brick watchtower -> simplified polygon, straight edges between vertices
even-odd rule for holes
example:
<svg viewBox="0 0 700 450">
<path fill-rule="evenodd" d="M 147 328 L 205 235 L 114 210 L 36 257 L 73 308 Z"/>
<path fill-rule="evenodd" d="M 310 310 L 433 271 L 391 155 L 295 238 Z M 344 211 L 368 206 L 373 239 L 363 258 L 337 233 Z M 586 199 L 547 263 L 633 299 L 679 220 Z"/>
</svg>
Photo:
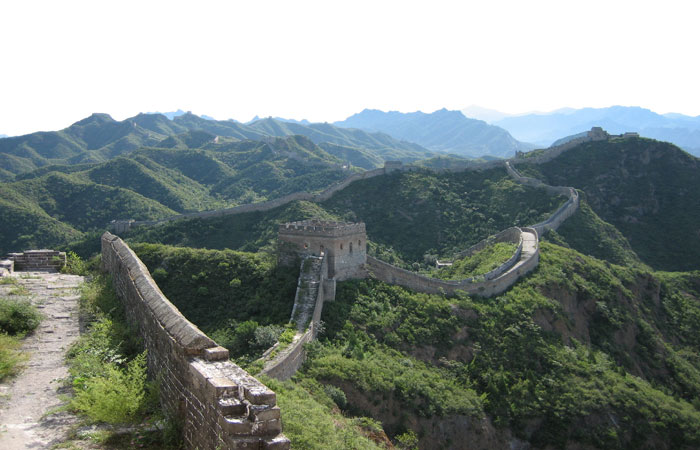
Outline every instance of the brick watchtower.
<svg viewBox="0 0 700 450">
<path fill-rule="evenodd" d="M 283 260 L 287 257 L 302 254 L 320 255 L 323 253 L 327 256 L 328 270 L 327 278 L 339 281 L 363 275 L 363 267 L 366 262 L 366 232 L 364 223 L 357 223 L 315 220 L 292 222 L 279 225 L 279 237 L 280 259 Z"/>
</svg>

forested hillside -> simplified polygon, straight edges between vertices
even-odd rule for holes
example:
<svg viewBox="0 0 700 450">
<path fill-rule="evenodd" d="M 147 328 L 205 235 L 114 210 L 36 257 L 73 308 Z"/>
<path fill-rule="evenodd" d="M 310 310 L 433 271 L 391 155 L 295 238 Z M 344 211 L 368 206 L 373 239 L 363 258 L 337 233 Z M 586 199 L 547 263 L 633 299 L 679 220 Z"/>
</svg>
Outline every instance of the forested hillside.
<svg viewBox="0 0 700 450">
<path fill-rule="evenodd" d="M 357 129 L 346 129 L 327 124 L 310 124 L 306 125 L 265 119 L 246 125 L 237 122 L 208 120 L 187 112 L 170 120 L 161 114 L 141 114 L 118 122 L 106 114 L 94 114 L 60 131 L 39 132 L 17 137 L 0 139 L 0 181 L 11 181 L 13 176 L 51 165 L 71 165 L 106 161 L 144 147 L 185 148 L 192 149 L 199 148 L 217 151 L 227 151 L 227 144 L 253 140 L 258 142 L 277 137 L 304 136 L 316 144 L 324 144 L 333 154 L 361 167 L 368 168 L 379 166 L 385 160 L 413 161 L 431 156 L 431 152 L 417 144 L 401 141 L 383 133 L 370 133 Z"/>
<path fill-rule="evenodd" d="M 185 212 L 208 210 L 268 200 L 299 191 L 318 191 L 349 176 L 355 169 L 344 168 L 342 162 L 302 136 L 256 141 L 227 142 L 213 150 L 182 148 L 143 148 L 102 163 L 46 166 L 17 177 L 17 181 L 0 183 L 0 223 L 6 231 L 0 238 L 0 252 L 43 246 L 58 246 L 81 237 L 84 232 L 107 229 L 111 220 L 154 220 Z"/>
<path fill-rule="evenodd" d="M 627 239 L 631 247 L 644 262 L 659 270 L 692 270 L 700 268 L 700 160 L 684 152 L 671 144 L 641 138 L 637 139 L 614 139 L 607 141 L 585 143 L 565 152 L 551 161 L 541 165 L 519 165 L 523 173 L 539 177 L 549 184 L 573 186 L 584 192 L 588 203 L 596 214 L 619 230 Z"/>
<path fill-rule="evenodd" d="M 371 245 L 370 251 L 395 264 L 421 262 L 436 256 L 448 256 L 514 224 L 525 226 L 540 221 L 558 208 L 565 198 L 550 196 L 540 189 L 523 186 L 513 181 L 503 168 L 438 174 L 425 170 L 413 172 L 398 172 L 355 182 L 323 203 L 296 202 L 264 213 L 256 212 L 216 218 L 184 220 L 152 227 L 136 228 L 125 236 L 131 240 L 210 248 L 227 248 L 254 251 L 262 247 L 275 248 L 277 223 L 314 218 L 355 221 L 365 221 Z"/>
</svg>

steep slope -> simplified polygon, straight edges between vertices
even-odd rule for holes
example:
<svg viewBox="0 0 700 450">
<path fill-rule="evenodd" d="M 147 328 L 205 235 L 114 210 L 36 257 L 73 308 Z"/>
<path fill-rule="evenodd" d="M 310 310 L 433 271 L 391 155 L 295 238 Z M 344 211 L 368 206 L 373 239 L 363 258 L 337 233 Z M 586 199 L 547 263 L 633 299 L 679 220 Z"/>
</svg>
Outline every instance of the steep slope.
<svg viewBox="0 0 700 450">
<path fill-rule="evenodd" d="M 644 108 L 634 107 L 613 106 L 606 108 L 593 108 L 571 109 L 549 113 L 521 115 L 503 118 L 492 123 L 507 130 L 518 139 L 544 146 L 548 146 L 561 137 L 575 134 L 589 129 L 594 126 L 600 126 L 614 134 L 618 134 L 628 131 L 638 132 L 645 137 L 671 142 L 697 155 L 700 148 L 700 118 L 680 115 L 661 115 Z"/>
<path fill-rule="evenodd" d="M 612 265 L 558 246 L 543 242 L 539 268 L 500 297 L 487 299 L 419 294 L 371 280 L 339 283 L 336 300 L 324 306 L 325 337 L 313 350 L 300 379 L 310 378 L 343 391 L 348 413 L 368 415 L 381 421 L 390 437 L 412 428 L 424 448 L 623 448 L 697 448 L 700 444 L 700 404 L 696 401 L 700 388 L 700 329 L 696 320 L 700 311 L 700 272 L 669 275 Z"/>
<path fill-rule="evenodd" d="M 449 152 L 464 156 L 475 157 L 486 155 L 502 157 L 511 157 L 517 149 L 521 151 L 531 149 L 532 146 L 517 141 L 505 130 L 478 120 L 466 118 L 461 112 L 443 109 L 429 114 L 417 112 L 407 114 L 394 111 L 388 112 L 367 109 L 340 122 L 335 122 L 337 126 L 358 128 L 374 131 L 381 131 L 397 138 L 417 143 L 431 150 L 445 152 Z"/>
<path fill-rule="evenodd" d="M 395 173 L 354 183 L 322 204 L 326 211 L 350 221 L 362 221 L 366 222 L 368 237 L 375 243 L 393 249 L 394 255 L 406 261 L 423 263 L 426 255 L 448 256 L 470 246 L 492 234 L 514 225 L 524 226 L 539 222 L 564 202 L 564 198 L 549 196 L 544 191 L 520 185 L 510 178 L 502 167 L 488 170 L 438 174 L 428 171 Z"/>
<path fill-rule="evenodd" d="M 87 171 L 77 173 L 76 176 L 86 179 L 98 184 L 127 189 L 154 200 L 175 211 L 180 212 L 200 210 L 217 205 L 210 197 L 208 189 L 195 181 L 185 176 L 178 171 L 169 169 L 138 157 L 131 159 L 122 156 Z M 224 204 L 220 201 L 219 206 Z"/>
<path fill-rule="evenodd" d="M 523 172 L 542 177 L 549 184 L 573 186 L 584 191 L 588 202 L 597 215 L 620 230 L 636 253 L 646 263 L 659 270 L 692 270 L 700 267 L 700 171 L 699 160 L 670 144 L 646 139 L 613 139 L 606 141 L 584 143 L 563 153 L 551 161 L 542 165 L 524 166 Z"/>
<path fill-rule="evenodd" d="M 116 218 L 139 217 L 146 220 L 160 218 L 174 214 L 174 211 L 153 200 L 144 197 L 130 190 L 108 186 L 81 180 L 78 176 L 53 172 L 37 178 L 10 183 L 0 184 L 0 225 L 3 230 L 0 242 L 0 253 L 21 249 L 29 243 L 42 246 L 56 246 L 78 238 L 82 235 L 81 231 L 86 231 L 96 228 L 104 229 L 110 221 Z"/>
</svg>

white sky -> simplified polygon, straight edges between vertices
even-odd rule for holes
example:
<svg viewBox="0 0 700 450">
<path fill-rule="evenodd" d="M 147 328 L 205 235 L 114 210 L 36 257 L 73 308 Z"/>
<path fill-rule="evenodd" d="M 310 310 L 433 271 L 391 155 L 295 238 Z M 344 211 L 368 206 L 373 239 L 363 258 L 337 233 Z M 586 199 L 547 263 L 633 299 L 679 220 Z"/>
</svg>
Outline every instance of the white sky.
<svg viewBox="0 0 700 450">
<path fill-rule="evenodd" d="M 145 111 L 189 110 L 221 119 L 249 120 L 254 115 L 328 121 L 340 120 L 365 108 L 430 112 L 439 108 L 460 109 L 473 104 L 512 113 L 570 107 L 625 105 L 642 106 L 656 111 L 700 115 L 699 1 L 585 1 L 489 0 L 467 1 L 252 1 L 14 1 L 0 0 L 0 133 L 12 135 L 63 128 L 93 112 L 105 112 L 120 120 Z"/>
</svg>

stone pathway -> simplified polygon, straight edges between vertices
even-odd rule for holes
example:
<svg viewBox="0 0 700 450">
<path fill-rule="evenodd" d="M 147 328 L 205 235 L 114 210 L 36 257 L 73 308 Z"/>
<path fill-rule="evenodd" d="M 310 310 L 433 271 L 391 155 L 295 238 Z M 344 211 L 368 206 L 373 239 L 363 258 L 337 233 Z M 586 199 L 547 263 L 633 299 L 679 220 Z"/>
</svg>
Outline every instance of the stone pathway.
<svg viewBox="0 0 700 450">
<path fill-rule="evenodd" d="M 65 439 L 68 431 L 78 420 L 67 412 L 51 413 L 64 403 L 59 397 L 66 389 L 62 383 L 68 374 L 64 354 L 79 335 L 78 299 L 79 295 L 77 289 L 83 281 L 82 276 L 35 272 L 19 272 L 14 274 L 19 284 L 29 290 L 31 302 L 38 307 L 44 317 L 38 329 L 24 340 L 22 348 L 30 357 L 24 370 L 12 382 L 0 384 L 0 450 L 49 448 Z M 0 296 L 5 296 L 14 285 L 1 285 Z"/>
</svg>

